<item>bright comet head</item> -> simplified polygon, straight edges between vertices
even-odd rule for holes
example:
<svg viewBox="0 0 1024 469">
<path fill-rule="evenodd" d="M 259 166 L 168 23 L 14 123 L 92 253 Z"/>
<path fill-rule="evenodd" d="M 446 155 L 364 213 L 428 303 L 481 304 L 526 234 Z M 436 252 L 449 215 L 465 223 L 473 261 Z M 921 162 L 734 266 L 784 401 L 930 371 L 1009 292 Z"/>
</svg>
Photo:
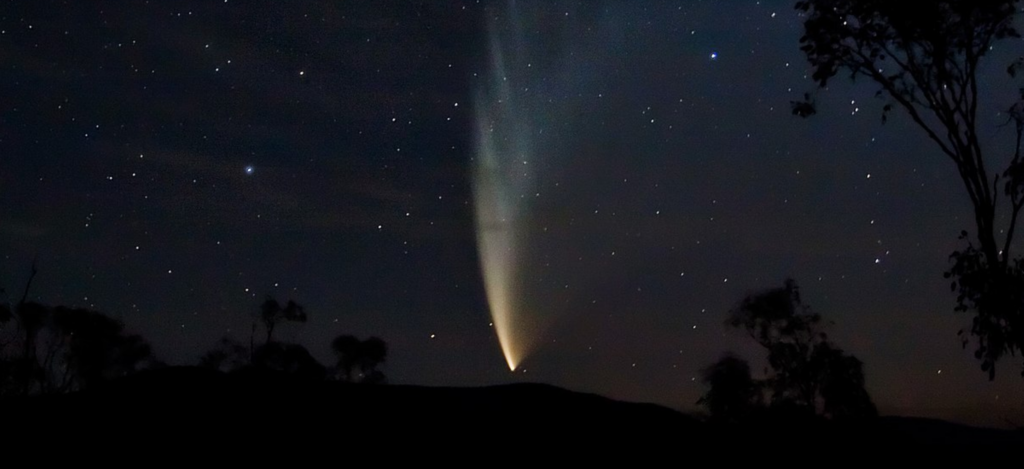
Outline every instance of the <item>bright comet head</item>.
<svg viewBox="0 0 1024 469">
<path fill-rule="evenodd" d="M 494 155 L 485 150 L 480 156 L 480 160 L 474 173 L 474 198 L 476 213 L 477 244 L 489 307 L 501 348 L 510 369 L 514 371 L 521 359 L 520 348 L 516 342 L 515 320 L 517 312 L 516 276 L 518 272 L 518 262 L 516 241 L 518 229 L 510 211 L 509 198 L 504 196 L 504 190 L 496 176 L 497 171 L 493 164 L 489 165 L 485 161 L 494 162 Z"/>
</svg>

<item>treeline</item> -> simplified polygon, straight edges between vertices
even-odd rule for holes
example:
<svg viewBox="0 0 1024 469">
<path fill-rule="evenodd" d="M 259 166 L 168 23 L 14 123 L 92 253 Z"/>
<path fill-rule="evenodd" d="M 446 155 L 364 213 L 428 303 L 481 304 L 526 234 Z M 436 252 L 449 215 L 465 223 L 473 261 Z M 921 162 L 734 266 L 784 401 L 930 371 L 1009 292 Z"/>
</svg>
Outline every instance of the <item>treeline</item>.
<svg viewBox="0 0 1024 469">
<path fill-rule="evenodd" d="M 306 323 L 307 316 L 303 307 L 291 300 L 282 306 L 275 298 L 268 297 L 261 306 L 259 320 L 262 325 L 265 336 L 261 344 L 255 345 L 256 326 L 254 322 L 249 345 L 245 345 L 225 337 L 217 346 L 201 357 L 200 366 L 231 373 L 250 370 L 265 371 L 283 374 L 299 379 L 321 380 L 325 379 L 348 382 L 380 384 L 386 382 L 386 377 L 379 368 L 386 361 L 387 349 L 385 341 L 374 336 L 362 341 L 351 335 L 339 335 L 332 340 L 331 347 L 335 360 L 330 366 L 325 366 L 317 361 L 302 344 L 278 341 L 272 335 L 280 324 L 289 322 Z"/>
<path fill-rule="evenodd" d="M 0 305 L 0 396 L 63 394 L 88 389 L 109 381 L 146 370 L 168 366 L 156 357 L 149 343 L 139 335 L 126 332 L 122 323 L 99 312 L 83 308 L 47 305 L 27 300 L 27 293 L 17 302 L 6 301 Z M 387 344 L 377 336 L 362 340 L 350 335 L 339 335 L 331 343 L 335 361 L 326 366 L 317 361 L 302 344 L 274 340 L 275 327 L 286 322 L 305 322 L 307 318 L 304 308 L 292 300 L 283 305 L 269 296 L 261 306 L 258 319 L 254 322 L 249 345 L 225 338 L 199 358 L 199 366 L 230 373 L 271 373 L 304 380 L 331 380 L 356 383 L 383 383 L 387 380 L 381 368 L 387 357 Z M 259 326 L 264 329 L 258 344 L 255 337 Z"/>
<path fill-rule="evenodd" d="M 796 282 L 789 280 L 781 287 L 753 294 L 743 299 L 726 320 L 726 324 L 747 334 L 764 349 L 767 361 L 763 374 L 755 379 L 748 362 L 729 353 L 703 370 L 703 380 L 709 391 L 696 403 L 704 408 L 713 422 L 733 424 L 780 418 L 788 420 L 819 417 L 830 419 L 856 419 L 877 416 L 877 410 L 866 390 L 862 362 L 833 343 L 825 332 L 822 317 L 803 303 Z M 61 394 L 78 391 L 145 370 L 165 367 L 142 336 L 127 333 L 122 323 L 90 309 L 50 306 L 26 300 L 27 292 L 18 303 L 0 303 L 0 396 Z M 304 324 L 308 318 L 305 308 L 291 299 L 283 304 L 268 295 L 254 319 L 247 344 L 226 337 L 199 357 L 198 366 L 228 374 L 245 373 L 269 374 L 295 381 L 331 381 L 373 384 L 387 383 L 381 367 L 387 359 L 388 345 L 377 336 L 362 340 L 350 335 L 340 335 L 331 340 L 332 362 L 323 365 L 301 344 L 278 340 L 274 334 L 284 323 Z"/>
</svg>

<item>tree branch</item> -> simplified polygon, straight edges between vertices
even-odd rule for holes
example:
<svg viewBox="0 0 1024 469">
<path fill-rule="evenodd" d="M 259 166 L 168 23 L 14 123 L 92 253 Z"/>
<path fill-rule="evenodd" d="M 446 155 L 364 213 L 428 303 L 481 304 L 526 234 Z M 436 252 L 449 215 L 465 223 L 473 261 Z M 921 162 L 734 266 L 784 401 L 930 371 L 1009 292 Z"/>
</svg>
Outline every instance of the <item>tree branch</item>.
<svg viewBox="0 0 1024 469">
<path fill-rule="evenodd" d="M 34 258 L 32 265 L 30 275 L 23 292 L 23 296 L 19 302 L 19 305 L 25 303 L 27 299 L 30 289 L 32 283 L 37 273 L 37 262 Z"/>
<path fill-rule="evenodd" d="M 1004 241 L 1003 255 L 1004 263 L 1008 263 L 1010 256 L 1010 249 L 1019 213 L 1024 204 L 1019 187 L 1020 182 L 1014 180 L 1014 175 L 1009 175 L 1010 179 L 1008 190 L 1011 199 L 1012 211 L 1008 232 Z M 1017 133 L 1015 151 L 1010 167 L 1012 168 L 1020 164 L 1022 139 L 1024 139 L 1024 121 L 1017 120 L 1016 133 Z"/>
</svg>

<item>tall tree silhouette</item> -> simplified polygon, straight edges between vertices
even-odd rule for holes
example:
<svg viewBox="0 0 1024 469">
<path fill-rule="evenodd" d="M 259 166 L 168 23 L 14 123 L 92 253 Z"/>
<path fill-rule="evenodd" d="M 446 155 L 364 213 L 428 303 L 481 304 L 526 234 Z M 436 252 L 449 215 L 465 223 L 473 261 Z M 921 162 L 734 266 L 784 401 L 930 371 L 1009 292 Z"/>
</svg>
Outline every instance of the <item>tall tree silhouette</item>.
<svg viewBox="0 0 1024 469">
<path fill-rule="evenodd" d="M 261 305 L 260 318 L 264 325 L 266 333 L 266 339 L 265 344 L 272 343 L 273 333 L 277 325 L 282 322 L 298 322 L 302 323 L 306 322 L 307 317 L 303 307 L 291 300 L 283 307 L 273 298 L 268 296 Z"/>
<path fill-rule="evenodd" d="M 834 345 L 820 328 L 822 318 L 802 302 L 796 281 L 787 280 L 784 286 L 748 296 L 731 313 L 726 325 L 743 330 L 767 352 L 768 365 L 765 379 L 755 382 L 749 380 L 749 367 L 738 358 L 727 356 L 706 370 L 703 379 L 711 388 L 701 401 L 715 417 L 733 420 L 760 404 L 762 389 L 768 392 L 765 400 L 770 406 L 833 418 L 867 417 L 876 415 L 877 411 L 865 388 L 862 362 Z M 747 404 L 738 402 L 744 396 L 749 397 Z"/>
<path fill-rule="evenodd" d="M 1024 204 L 1024 162 L 1021 157 L 1021 145 L 1024 132 L 1024 88 L 1020 89 L 1019 99 L 1000 110 L 1017 133 L 1007 148 L 985 148 L 979 136 L 979 76 L 982 60 L 999 40 L 1021 37 L 1014 26 L 1019 0 L 948 0 L 911 3 L 881 0 L 801 0 L 794 5 L 805 17 L 801 47 L 813 69 L 813 78 L 823 90 L 838 72 L 848 72 L 852 78 L 866 78 L 879 86 L 878 95 L 888 99 L 883 109 L 883 122 L 892 108 L 902 109 L 955 166 L 972 203 L 976 230 L 972 238 L 965 230 L 960 238 L 968 245 L 950 255 L 954 266 L 944 274 L 952 279 L 951 288 L 958 293 L 956 310 L 975 314 L 969 334 L 959 331 L 965 348 L 971 336 L 977 339 L 976 356 L 991 380 L 995 375 L 995 363 L 1005 355 L 1024 351 L 1024 267 L 1020 258 L 1013 259 L 1011 249 L 1018 217 Z M 807 117 L 816 111 L 810 93 L 803 102 L 793 102 L 793 113 Z M 1023 63 L 1020 58 L 1006 69 L 1015 78 Z M 996 158 L 1010 160 L 1006 167 L 993 171 Z"/>
</svg>

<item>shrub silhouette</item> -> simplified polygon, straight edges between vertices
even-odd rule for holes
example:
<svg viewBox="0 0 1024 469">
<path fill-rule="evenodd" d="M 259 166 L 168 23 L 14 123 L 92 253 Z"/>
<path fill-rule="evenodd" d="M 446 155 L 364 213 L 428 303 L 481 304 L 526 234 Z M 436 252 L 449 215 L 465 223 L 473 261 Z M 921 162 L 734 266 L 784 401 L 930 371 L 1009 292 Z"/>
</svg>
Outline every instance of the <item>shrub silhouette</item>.
<svg viewBox="0 0 1024 469">
<path fill-rule="evenodd" d="M 296 379 L 305 380 L 323 380 L 325 376 L 325 367 L 312 357 L 306 348 L 301 345 L 292 343 L 271 342 L 260 347 L 255 351 L 252 364 L 254 368 L 263 371 L 283 374 Z"/>
<path fill-rule="evenodd" d="M 340 335 L 333 340 L 331 346 L 338 358 L 334 370 L 333 376 L 340 381 L 370 383 L 381 383 L 385 382 L 385 377 L 378 367 L 386 360 L 387 348 L 386 344 L 381 338 L 371 337 L 362 342 L 352 335 Z"/>
<path fill-rule="evenodd" d="M 208 351 L 201 356 L 199 362 L 200 367 L 207 368 L 227 373 L 240 370 L 252 364 L 253 358 L 253 350 L 227 337 L 223 337 L 214 348 Z"/>
<path fill-rule="evenodd" d="M 698 401 L 698 405 L 702 405 L 707 408 L 708 412 L 718 420 L 730 423 L 746 420 L 756 408 L 763 404 L 761 397 L 761 385 L 752 379 L 749 363 L 731 354 L 726 354 L 712 365 L 702 370 L 702 381 L 711 389 Z"/>
</svg>

